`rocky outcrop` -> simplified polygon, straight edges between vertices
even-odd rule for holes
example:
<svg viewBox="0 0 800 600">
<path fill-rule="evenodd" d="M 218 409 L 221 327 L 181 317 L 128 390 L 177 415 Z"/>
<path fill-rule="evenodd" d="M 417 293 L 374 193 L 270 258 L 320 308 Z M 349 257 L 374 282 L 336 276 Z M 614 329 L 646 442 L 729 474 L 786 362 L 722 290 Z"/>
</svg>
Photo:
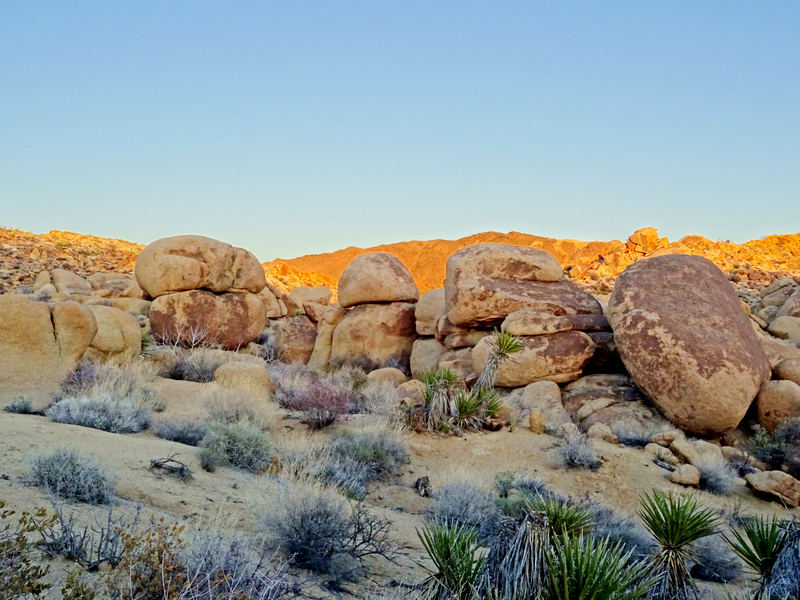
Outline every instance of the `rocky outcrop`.
<svg viewBox="0 0 800 600">
<path fill-rule="evenodd" d="M 633 264 L 619 277 L 609 302 L 608 317 L 621 358 L 636 384 L 666 416 L 682 428 L 699 434 L 721 435 L 735 428 L 744 416 L 762 384 L 770 377 L 770 364 L 730 282 L 714 264 L 702 257 L 671 255 L 653 258 Z"/>
<path fill-rule="evenodd" d="M 385 363 L 392 359 L 408 364 L 416 335 L 414 309 L 415 304 L 402 302 L 392 302 L 387 304 L 361 304 L 347 312 L 333 331 L 330 360 L 335 362 L 365 356 L 380 363 Z"/>
<path fill-rule="evenodd" d="M 432 336 L 436 335 L 436 328 L 439 320 L 445 312 L 445 293 L 444 289 L 436 289 L 428 292 L 420 297 L 417 303 L 415 312 L 416 324 L 416 330 L 419 336 Z"/>
<path fill-rule="evenodd" d="M 541 250 L 498 244 L 478 244 L 458 251 L 447 260 L 447 276 L 445 282 L 446 307 L 448 319 L 455 325 L 463 327 L 489 327 L 500 325 L 507 316 L 516 311 L 527 308 L 559 315 L 583 313 L 602 313 L 599 303 L 590 295 L 582 291 L 572 283 L 564 280 L 561 267 L 553 256 Z"/>
<path fill-rule="evenodd" d="M 338 302 L 341 307 L 347 308 L 362 304 L 388 302 L 416 302 L 419 297 L 419 292 L 409 271 L 397 257 L 384 253 L 369 253 L 361 256 L 352 261 L 343 272 L 338 285 Z"/>
<path fill-rule="evenodd" d="M 216 293 L 231 292 L 248 292 L 256 294 L 264 288 L 266 283 L 263 269 L 254 255 L 245 250 L 217 240 L 197 235 L 182 235 L 160 239 L 148 245 L 137 257 L 135 271 L 137 280 L 142 289 L 153 298 L 177 292 L 201 289 Z"/>
<path fill-rule="evenodd" d="M 308 362 L 308 366 L 313 369 L 322 370 L 326 369 L 330 362 L 333 336 L 334 330 L 346 313 L 346 311 L 338 307 L 331 307 L 323 314 L 317 324 L 317 335 L 312 354 Z"/>
<path fill-rule="evenodd" d="M 416 339 L 413 343 L 410 359 L 410 369 L 413 378 L 420 378 L 425 371 L 432 371 L 437 369 L 442 358 L 449 349 L 435 338 L 430 337 Z"/>
<path fill-rule="evenodd" d="M 47 403 L 61 381 L 74 367 L 87 350 L 98 331 L 95 317 L 89 309 L 74 302 L 63 302 L 51 305 L 41 302 L 35 302 L 16 295 L 1 295 L 0 300 L 0 399 L 7 401 L 19 396 L 26 397 L 41 407 Z"/>
<path fill-rule="evenodd" d="M 160 340 L 183 343 L 191 346 L 200 343 L 216 344 L 225 349 L 238 349 L 246 346 L 260 335 L 266 323 L 264 306 L 256 293 L 227 293 L 217 294 L 204 290 L 193 290 L 162 295 L 152 302 L 150 309 L 150 322 L 153 333 Z"/>
<path fill-rule="evenodd" d="M 140 356 L 142 336 L 141 328 L 136 318 L 128 312 L 110 306 L 94 305 L 86 306 L 93 314 L 97 324 L 97 332 L 93 338 L 84 356 L 92 359 L 119 364 L 131 363 Z"/>
</svg>

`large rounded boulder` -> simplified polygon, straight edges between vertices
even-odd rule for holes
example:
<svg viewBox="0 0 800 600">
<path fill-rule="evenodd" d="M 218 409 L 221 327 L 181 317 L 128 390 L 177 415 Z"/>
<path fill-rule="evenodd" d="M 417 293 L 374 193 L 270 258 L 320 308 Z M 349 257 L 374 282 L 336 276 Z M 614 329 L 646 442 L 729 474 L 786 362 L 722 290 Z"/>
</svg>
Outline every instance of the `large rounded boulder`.
<svg viewBox="0 0 800 600">
<path fill-rule="evenodd" d="M 128 312 L 110 306 L 98 305 L 88 305 L 87 307 L 94 315 L 97 325 L 97 331 L 85 356 L 93 359 L 121 364 L 132 363 L 141 353 L 142 331 L 136 318 Z"/>
<path fill-rule="evenodd" d="M 419 298 L 419 292 L 411 274 L 404 264 L 396 256 L 386 253 L 368 253 L 355 258 L 344 270 L 338 282 L 338 302 L 341 307 L 345 308 L 368 303 L 399 302 L 416 302 Z"/>
<path fill-rule="evenodd" d="M 392 359 L 408 365 L 413 345 L 416 338 L 415 323 L 415 305 L 411 303 L 396 302 L 385 304 L 361 304 L 346 313 L 333 331 L 330 360 L 336 362 L 361 357 L 366 357 L 383 364 Z"/>
<path fill-rule="evenodd" d="M 192 345 L 203 343 L 218 345 L 225 349 L 237 349 L 246 346 L 260 335 L 266 324 L 265 310 L 261 299 L 257 294 L 245 293 L 230 293 L 216 294 L 203 290 L 191 290 L 164 295 L 157 298 L 152 302 L 150 309 L 150 322 L 153 334 L 158 340 Z"/>
<path fill-rule="evenodd" d="M 483 328 L 500 325 L 509 314 L 525 308 L 529 308 L 558 315 L 583 313 L 592 314 L 602 314 L 602 309 L 597 300 L 574 284 L 564 279 L 561 265 L 550 253 L 539 249 L 501 244 L 486 243 L 469 246 L 458 251 L 448 258 L 446 265 L 445 296 L 447 315 L 451 323 L 458 326 Z"/>
<path fill-rule="evenodd" d="M 763 383 L 770 377 L 770 363 L 731 284 L 719 268 L 704 257 L 683 255 L 666 255 L 643 260 L 627 268 L 618 278 L 609 302 L 608 317 L 620 356 L 635 383 L 669 419 L 685 430 L 704 435 L 720 435 L 737 428 Z"/>
<path fill-rule="evenodd" d="M 136 278 L 141 288 L 153 298 L 176 292 L 201 289 L 217 293 L 230 292 L 260 292 L 266 285 L 264 270 L 254 255 L 248 251 L 211 238 L 195 235 L 181 235 L 160 239 L 148 245 L 137 257 L 135 268 Z"/>
</svg>

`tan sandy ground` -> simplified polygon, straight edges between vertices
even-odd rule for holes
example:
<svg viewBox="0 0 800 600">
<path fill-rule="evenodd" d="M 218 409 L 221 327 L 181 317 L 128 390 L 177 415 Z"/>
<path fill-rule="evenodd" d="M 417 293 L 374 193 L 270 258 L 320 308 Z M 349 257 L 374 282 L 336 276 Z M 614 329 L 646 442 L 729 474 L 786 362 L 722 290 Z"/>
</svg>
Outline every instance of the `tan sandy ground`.
<svg viewBox="0 0 800 600">
<path fill-rule="evenodd" d="M 0 499 L 10 508 L 20 511 L 50 505 L 46 493 L 25 483 L 31 456 L 67 446 L 93 456 L 117 474 L 118 511 L 132 512 L 136 503 L 143 504 L 146 519 L 153 515 L 193 525 L 222 521 L 244 531 L 252 531 L 258 524 L 257 512 L 272 501 L 264 476 L 254 476 L 226 468 L 210 474 L 201 469 L 195 448 L 159 439 L 149 432 L 132 435 L 113 434 L 87 428 L 53 423 L 43 417 L 0 413 Z M 404 436 L 412 458 L 396 481 L 371 487 L 366 503 L 393 521 L 396 540 L 407 549 L 399 567 L 381 563 L 375 565 L 381 580 L 421 581 L 426 572 L 415 561 L 425 562 L 416 533 L 430 499 L 419 497 L 411 487 L 416 479 L 427 474 L 434 488 L 456 477 L 490 488 L 498 472 L 506 471 L 537 476 L 553 491 L 575 498 L 587 498 L 628 516 L 636 514 L 639 496 L 655 488 L 682 491 L 682 487 L 668 482 L 668 472 L 653 463 L 650 456 L 642 451 L 594 441 L 606 464 L 596 471 L 568 471 L 558 466 L 555 437 L 534 434 L 522 426 L 496 433 L 472 433 L 458 438 L 411 433 Z M 166 400 L 167 410 L 154 416 L 159 420 L 199 414 L 198 402 L 210 384 L 163 381 L 157 387 Z M 723 498 L 700 491 L 696 492 L 702 503 L 733 511 L 739 503 L 744 513 L 789 516 L 799 513 L 754 496 L 739 479 L 732 494 Z M 150 460 L 173 455 L 191 468 L 195 478 L 187 484 L 149 471 Z M 283 411 L 270 409 L 273 420 L 272 438 L 309 436 L 299 423 L 283 418 Z M 72 505 L 85 521 L 104 510 Z M 356 417 L 329 429 L 359 426 L 365 419 Z M 60 575 L 69 565 L 57 563 L 55 572 Z M 353 589 L 354 595 L 363 596 L 363 588 Z"/>
</svg>

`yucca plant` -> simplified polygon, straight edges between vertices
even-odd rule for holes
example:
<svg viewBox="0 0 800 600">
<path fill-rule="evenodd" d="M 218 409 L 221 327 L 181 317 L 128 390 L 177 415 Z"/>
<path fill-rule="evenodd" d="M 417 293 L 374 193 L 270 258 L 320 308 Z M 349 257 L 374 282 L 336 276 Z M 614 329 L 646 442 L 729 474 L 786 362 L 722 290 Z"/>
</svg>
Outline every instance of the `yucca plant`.
<svg viewBox="0 0 800 600">
<path fill-rule="evenodd" d="M 487 565 L 481 586 L 482 590 L 487 597 L 503 598 L 505 600 L 523 600 L 539 598 L 543 589 L 547 573 L 546 555 L 550 546 L 550 533 L 547 518 L 543 513 L 532 513 L 527 515 L 516 525 L 516 530 L 510 541 L 492 545 L 487 560 Z"/>
<path fill-rule="evenodd" d="M 769 579 L 776 561 L 785 544 L 789 533 L 785 522 L 774 516 L 770 519 L 753 517 L 743 519 L 738 528 L 732 528 L 730 537 L 723 534 L 724 538 L 737 554 L 759 577 L 759 590 L 763 589 Z"/>
<path fill-rule="evenodd" d="M 526 500 L 526 512 L 532 513 L 537 512 L 546 515 L 550 531 L 553 536 L 559 536 L 566 535 L 572 537 L 588 535 L 591 531 L 593 526 L 592 514 L 590 510 L 555 497 L 531 496 Z"/>
<path fill-rule="evenodd" d="M 719 517 L 713 508 L 700 508 L 695 498 L 690 496 L 676 496 L 671 493 L 665 495 L 658 490 L 653 490 L 652 495 L 644 495 L 640 500 L 641 507 L 639 514 L 648 530 L 656 540 L 660 547 L 659 552 L 653 557 L 653 570 L 659 577 L 651 596 L 656 600 L 680 600 L 692 594 L 696 596 L 697 588 L 688 568 L 687 561 L 695 558 L 691 543 L 708 536 L 713 535 L 718 532 Z"/>
<path fill-rule="evenodd" d="M 425 385 L 426 423 L 429 430 L 438 430 L 448 427 L 453 411 L 453 398 L 454 390 L 460 383 L 460 378 L 456 372 L 447 368 L 424 371 L 421 378 Z"/>
<path fill-rule="evenodd" d="M 498 370 L 502 362 L 510 358 L 522 349 L 521 341 L 516 337 L 503 331 L 495 330 L 489 342 L 490 348 L 489 357 L 486 364 L 479 375 L 473 388 L 473 392 L 481 390 L 492 390 L 496 383 Z"/>
<path fill-rule="evenodd" d="M 432 522 L 428 524 L 421 530 L 417 531 L 419 538 L 429 557 L 438 571 L 427 578 L 423 584 L 423 597 L 427 600 L 469 600 L 477 593 L 478 585 L 484 570 L 486 558 L 477 545 L 477 532 L 473 527 Z"/>
<path fill-rule="evenodd" d="M 452 425 L 466 429 L 479 429 L 483 423 L 485 415 L 484 398 L 480 395 L 475 395 L 462 390 L 453 396 L 454 414 L 452 418 Z"/>
<path fill-rule="evenodd" d="M 546 599 L 551 600 L 634 600 L 645 597 L 654 584 L 654 578 L 648 574 L 648 566 L 644 561 L 634 562 L 630 561 L 630 553 L 624 553 L 619 543 L 612 545 L 609 540 L 563 534 L 555 538 L 550 549 L 547 553 L 548 575 L 546 587 Z"/>
<path fill-rule="evenodd" d="M 503 405 L 503 401 L 498 393 L 494 391 L 490 391 L 480 390 L 476 393 L 473 389 L 473 394 L 482 394 L 486 415 L 487 417 L 492 418 L 496 417 Z"/>
</svg>

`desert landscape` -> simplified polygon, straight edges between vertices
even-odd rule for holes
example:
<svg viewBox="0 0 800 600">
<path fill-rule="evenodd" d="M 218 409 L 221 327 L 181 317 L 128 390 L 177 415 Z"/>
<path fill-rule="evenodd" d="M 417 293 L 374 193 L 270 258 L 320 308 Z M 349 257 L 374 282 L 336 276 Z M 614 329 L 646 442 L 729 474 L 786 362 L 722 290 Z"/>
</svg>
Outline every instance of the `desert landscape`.
<svg viewBox="0 0 800 600">
<path fill-rule="evenodd" d="M 581 241 L 489 232 L 454 240 L 415 241 L 261 262 L 248 250 L 199 235 L 175 235 L 144 245 L 59 231 L 40 235 L 0 228 L 0 464 L 0 598 L 261 599 L 346 597 L 378 599 L 655 598 L 797 598 L 800 587 L 800 234 L 770 236 L 738 245 L 691 235 L 672 243 L 647 226 L 622 241 Z"/>
</svg>

